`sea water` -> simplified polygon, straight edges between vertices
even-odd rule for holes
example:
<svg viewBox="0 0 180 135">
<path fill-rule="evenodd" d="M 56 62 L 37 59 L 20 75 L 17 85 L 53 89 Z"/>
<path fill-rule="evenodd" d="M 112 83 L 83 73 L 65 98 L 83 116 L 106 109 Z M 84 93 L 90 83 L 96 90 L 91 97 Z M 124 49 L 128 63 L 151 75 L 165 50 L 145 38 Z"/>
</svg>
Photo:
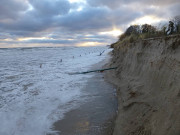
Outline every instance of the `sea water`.
<svg viewBox="0 0 180 135">
<path fill-rule="evenodd" d="M 86 96 L 82 95 L 85 94 L 81 90 L 86 83 L 87 80 L 93 76 L 93 74 L 82 74 L 72 75 L 68 73 L 70 73 L 86 71 L 90 70 L 93 64 L 95 64 L 107 58 L 107 54 L 110 50 L 106 47 L 60 47 L 52 48 L 18 48 L 0 49 L 0 135 L 39 135 L 52 134 L 56 132 L 52 130 L 52 124 L 58 120 L 63 119 L 64 115 L 71 110 L 77 108 L 82 103 L 86 100 Z M 105 50 L 105 51 L 100 57 L 99 54 Z"/>
</svg>

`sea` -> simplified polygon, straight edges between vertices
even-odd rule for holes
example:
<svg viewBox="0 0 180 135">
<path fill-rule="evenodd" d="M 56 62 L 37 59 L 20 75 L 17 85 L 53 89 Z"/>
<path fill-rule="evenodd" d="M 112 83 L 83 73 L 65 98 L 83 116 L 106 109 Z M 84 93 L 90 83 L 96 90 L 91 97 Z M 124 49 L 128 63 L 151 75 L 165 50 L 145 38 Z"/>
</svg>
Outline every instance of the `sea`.
<svg viewBox="0 0 180 135">
<path fill-rule="evenodd" d="M 0 135 L 36 135 L 57 134 L 57 131 L 53 130 L 53 124 L 57 121 L 63 119 L 67 113 L 74 109 L 79 107 L 85 102 L 87 102 L 87 93 L 82 91 L 88 80 L 94 76 L 94 73 L 86 74 L 73 74 L 79 72 L 83 72 L 91 70 L 94 65 L 108 58 L 108 53 L 112 50 L 105 46 L 96 46 L 94 47 L 45 47 L 23 48 L 1 48 L 0 51 Z"/>
</svg>

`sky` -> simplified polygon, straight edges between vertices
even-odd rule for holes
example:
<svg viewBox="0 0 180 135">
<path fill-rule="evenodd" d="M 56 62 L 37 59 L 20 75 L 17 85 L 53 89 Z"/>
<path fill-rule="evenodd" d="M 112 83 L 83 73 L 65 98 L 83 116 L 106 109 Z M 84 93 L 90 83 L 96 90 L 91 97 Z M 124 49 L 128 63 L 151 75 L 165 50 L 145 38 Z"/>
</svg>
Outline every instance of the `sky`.
<svg viewBox="0 0 180 135">
<path fill-rule="evenodd" d="M 151 24 L 160 24 L 172 18 L 180 13 L 180 0 L 0 0 L 0 48 L 17 47 L 44 46 L 87 46 L 104 45 L 108 45 L 114 42 L 118 39 L 118 35 L 122 34 L 126 28 L 133 24 L 142 24 L 146 23 Z"/>
</svg>

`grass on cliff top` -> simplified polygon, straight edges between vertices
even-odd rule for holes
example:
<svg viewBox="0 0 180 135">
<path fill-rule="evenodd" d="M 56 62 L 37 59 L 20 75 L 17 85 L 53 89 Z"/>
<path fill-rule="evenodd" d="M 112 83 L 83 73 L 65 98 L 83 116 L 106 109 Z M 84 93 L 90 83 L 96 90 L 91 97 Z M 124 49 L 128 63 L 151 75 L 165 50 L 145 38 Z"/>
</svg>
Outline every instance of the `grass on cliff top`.
<svg viewBox="0 0 180 135">
<path fill-rule="evenodd" d="M 178 25 L 173 26 L 174 28 L 173 32 L 171 32 L 170 31 L 167 27 L 163 27 L 159 30 L 154 26 L 146 24 L 139 26 L 141 25 L 133 25 L 128 28 L 127 29 L 123 34 L 119 36 L 119 40 L 116 42 L 112 44 L 111 45 L 112 48 L 116 47 L 114 46 L 124 45 L 135 42 L 139 40 L 142 40 L 150 38 L 165 37 L 169 35 L 178 34 L 180 34 L 180 23 L 176 24 Z M 169 31 L 170 33 L 168 33 Z"/>
<path fill-rule="evenodd" d="M 156 35 L 152 35 L 150 34 L 147 33 L 143 34 L 132 34 L 125 36 L 127 35 L 122 34 L 121 37 L 122 38 L 123 36 L 123 39 L 120 40 L 120 39 L 116 42 L 112 44 L 111 45 L 112 49 L 113 48 L 116 46 L 123 44 L 127 44 L 135 42 L 141 40 L 149 38 L 157 37 L 161 37 L 165 35 L 161 34 L 163 35 L 158 35 L 154 36 Z"/>
</svg>

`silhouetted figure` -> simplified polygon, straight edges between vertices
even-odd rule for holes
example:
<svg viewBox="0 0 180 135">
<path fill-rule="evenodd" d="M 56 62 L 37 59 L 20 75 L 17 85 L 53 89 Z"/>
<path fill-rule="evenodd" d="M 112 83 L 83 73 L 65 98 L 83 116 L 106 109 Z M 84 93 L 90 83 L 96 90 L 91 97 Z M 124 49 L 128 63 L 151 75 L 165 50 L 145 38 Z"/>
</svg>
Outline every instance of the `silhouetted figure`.
<svg viewBox="0 0 180 135">
<path fill-rule="evenodd" d="M 40 68 L 42 68 L 42 64 L 40 64 Z"/>
<path fill-rule="evenodd" d="M 62 59 L 59 61 L 62 62 Z"/>
<path fill-rule="evenodd" d="M 171 21 L 169 21 L 168 30 L 166 32 L 167 35 L 169 35 L 173 34 L 174 30 L 174 23 Z"/>
</svg>

